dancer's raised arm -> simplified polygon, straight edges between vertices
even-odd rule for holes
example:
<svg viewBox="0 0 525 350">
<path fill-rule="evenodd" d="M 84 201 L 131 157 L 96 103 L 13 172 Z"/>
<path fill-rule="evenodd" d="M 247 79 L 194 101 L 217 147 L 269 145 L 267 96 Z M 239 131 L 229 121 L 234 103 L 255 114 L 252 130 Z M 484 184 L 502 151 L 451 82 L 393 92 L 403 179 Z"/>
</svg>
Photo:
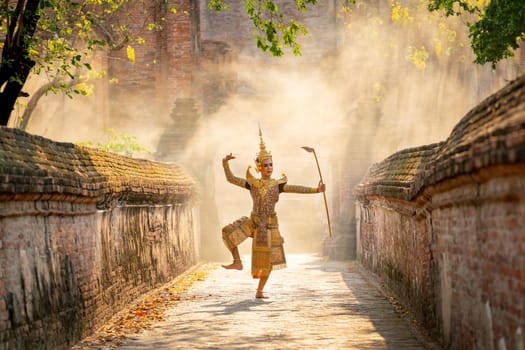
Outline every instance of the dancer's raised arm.
<svg viewBox="0 0 525 350">
<path fill-rule="evenodd" d="M 236 158 L 230 153 L 223 158 L 222 162 L 225 174 L 227 181 L 233 184 L 243 188 L 247 188 L 246 185 L 246 180 L 235 176 L 234 175 L 231 170 L 229 166 L 229 160 L 234 159 Z"/>
</svg>

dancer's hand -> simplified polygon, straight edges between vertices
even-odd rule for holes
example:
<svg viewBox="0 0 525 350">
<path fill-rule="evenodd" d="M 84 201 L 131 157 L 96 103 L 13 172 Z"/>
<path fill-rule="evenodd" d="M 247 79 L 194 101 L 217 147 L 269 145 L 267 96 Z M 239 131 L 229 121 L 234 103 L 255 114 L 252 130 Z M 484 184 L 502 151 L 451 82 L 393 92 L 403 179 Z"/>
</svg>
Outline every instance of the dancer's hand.
<svg viewBox="0 0 525 350">
<path fill-rule="evenodd" d="M 231 154 L 233 153 L 231 153 L 227 155 L 223 158 L 224 161 L 228 161 L 232 159 L 233 159 L 237 158 Z"/>
<path fill-rule="evenodd" d="M 325 192 L 326 188 L 326 185 L 321 181 L 319 181 L 318 188 L 318 192 Z"/>
</svg>

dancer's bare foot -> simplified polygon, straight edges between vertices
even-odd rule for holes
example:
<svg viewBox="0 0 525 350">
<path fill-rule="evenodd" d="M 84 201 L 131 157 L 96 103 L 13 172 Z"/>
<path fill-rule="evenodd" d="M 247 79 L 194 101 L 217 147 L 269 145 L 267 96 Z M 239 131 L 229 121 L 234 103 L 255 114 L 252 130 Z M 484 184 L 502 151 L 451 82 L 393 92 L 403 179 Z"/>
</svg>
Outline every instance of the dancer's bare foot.
<svg viewBox="0 0 525 350">
<path fill-rule="evenodd" d="M 223 268 L 228 269 L 242 270 L 243 268 L 242 261 L 238 259 L 234 259 L 233 263 L 228 265 L 221 265 Z"/>
<path fill-rule="evenodd" d="M 262 290 L 258 290 L 256 291 L 256 295 L 255 297 L 259 299 L 265 299 L 269 298 L 268 296 L 264 295 Z"/>
</svg>

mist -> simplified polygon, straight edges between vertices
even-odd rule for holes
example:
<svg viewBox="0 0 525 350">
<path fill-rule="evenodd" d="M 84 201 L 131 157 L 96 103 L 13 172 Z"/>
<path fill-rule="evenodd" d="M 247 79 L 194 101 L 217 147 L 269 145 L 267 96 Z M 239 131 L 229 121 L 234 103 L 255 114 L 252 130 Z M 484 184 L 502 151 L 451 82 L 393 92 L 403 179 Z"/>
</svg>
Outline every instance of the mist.
<svg viewBox="0 0 525 350">
<path fill-rule="evenodd" d="M 266 58 L 250 49 L 240 51 L 238 62 L 232 67 L 216 68 L 237 72 L 238 89 L 215 114 L 204 117 L 182 160 L 186 164 L 190 164 L 200 157 L 206 158 L 201 164 L 209 164 L 211 171 L 203 191 L 213 191 L 219 226 L 223 226 L 251 212 L 251 200 L 248 191 L 226 183 L 220 159 L 231 152 L 237 158 L 229 162 L 235 176 L 244 177 L 247 166 L 253 165 L 258 146 L 258 125 L 261 126 L 267 149 L 273 153 L 275 179 L 285 172 L 289 183 L 316 187 L 319 177 L 313 156 L 302 150 L 301 145 L 316 148 L 326 185 L 330 212 L 334 223 L 354 215 L 350 194 L 341 199 L 341 192 L 351 190 L 370 165 L 401 149 L 445 140 L 454 126 L 467 111 L 519 73 L 513 61 L 498 65 L 499 71 L 474 65 L 465 25 L 456 18 L 439 18 L 420 8 L 420 16 L 430 17 L 434 22 L 428 24 L 429 28 L 388 25 L 388 13 L 351 17 L 351 27 L 341 24 L 339 32 L 331 34 L 340 41 L 337 53 L 328 55 L 318 53 L 328 33 L 315 34 L 315 23 L 309 23 L 311 36 L 304 40 L 303 57 Z M 282 193 L 276 208 L 287 252 L 319 252 L 329 233 L 322 195 L 301 195 Z M 430 53 L 424 65 L 408 57 L 410 49 L 426 47 L 429 51 L 440 35 L 444 35 L 446 53 L 439 57 Z M 220 245 L 220 227 L 210 229 L 211 236 L 203 238 L 213 246 Z M 244 243 L 240 251 L 248 252 L 251 243 Z M 217 257 L 214 250 L 211 255 Z"/>
<path fill-rule="evenodd" d="M 318 155 L 322 174 L 327 186 L 326 193 L 333 225 L 344 220 L 344 225 L 334 231 L 335 235 L 343 234 L 345 219 L 354 216 L 351 191 L 369 166 L 398 150 L 445 140 L 454 126 L 468 110 L 523 72 L 514 59 L 501 62 L 494 71 L 488 66 L 481 67 L 474 64 L 465 24 L 458 18 L 445 18 L 422 9 L 413 10 L 412 16 L 393 22 L 390 7 L 385 5 L 377 11 L 362 4 L 338 18 L 337 32 L 316 32 L 315 8 L 304 15 L 312 20 L 306 22 L 310 35 L 300 40 L 303 47 L 301 58 L 288 53 L 282 58 L 275 58 L 254 49 L 252 41 L 234 46 L 239 58 L 233 63 L 222 63 L 212 69 L 218 71 L 235 72 L 237 85 L 221 107 L 211 115 L 202 115 L 193 136 L 178 161 L 199 180 L 201 195 L 200 212 L 204 258 L 226 260 L 229 255 L 221 240 L 221 227 L 251 213 L 251 199 L 248 191 L 230 184 L 225 180 L 221 159 L 230 152 L 237 158 L 229 162 L 235 176 L 244 177 L 248 165 L 254 166 L 254 159 L 259 147 L 258 128 L 260 124 L 267 149 L 273 153 L 274 179 L 285 173 L 289 184 L 317 187 L 319 176 L 313 155 L 304 151 L 301 146 L 312 146 Z M 131 93 L 128 98 L 131 115 L 125 120 L 103 117 L 97 102 L 103 99 L 108 103 L 104 88 L 95 92 L 95 97 L 79 98 L 69 102 L 63 97 L 49 98 L 34 112 L 40 117 L 30 124 L 29 131 L 59 140 L 76 142 L 96 139 L 106 125 L 136 136 L 140 144 L 154 150 L 166 128 L 178 128 L 171 124 L 169 116 L 152 109 L 150 102 Z M 327 219 L 322 194 L 292 194 L 282 193 L 276 208 L 287 252 L 319 252 L 328 234 Z M 337 47 L 329 52 L 325 49 L 327 37 L 337 41 Z M 251 243 L 246 242 L 240 248 L 242 253 L 249 252 Z M 75 119 L 55 118 L 59 114 L 76 115 Z"/>
</svg>

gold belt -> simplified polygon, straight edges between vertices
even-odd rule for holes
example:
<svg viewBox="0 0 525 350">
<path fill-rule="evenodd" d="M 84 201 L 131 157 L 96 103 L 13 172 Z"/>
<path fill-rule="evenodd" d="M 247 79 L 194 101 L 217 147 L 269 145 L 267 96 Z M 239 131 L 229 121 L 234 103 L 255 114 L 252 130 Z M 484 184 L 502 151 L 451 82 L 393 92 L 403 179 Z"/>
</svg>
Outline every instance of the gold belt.
<svg viewBox="0 0 525 350">
<path fill-rule="evenodd" d="M 278 228 L 278 219 L 276 214 L 275 212 L 269 215 L 268 214 L 266 225 L 268 229 L 271 229 Z M 260 215 L 259 215 L 255 213 L 251 213 L 251 218 L 256 225 L 259 225 L 260 221 Z"/>
</svg>

